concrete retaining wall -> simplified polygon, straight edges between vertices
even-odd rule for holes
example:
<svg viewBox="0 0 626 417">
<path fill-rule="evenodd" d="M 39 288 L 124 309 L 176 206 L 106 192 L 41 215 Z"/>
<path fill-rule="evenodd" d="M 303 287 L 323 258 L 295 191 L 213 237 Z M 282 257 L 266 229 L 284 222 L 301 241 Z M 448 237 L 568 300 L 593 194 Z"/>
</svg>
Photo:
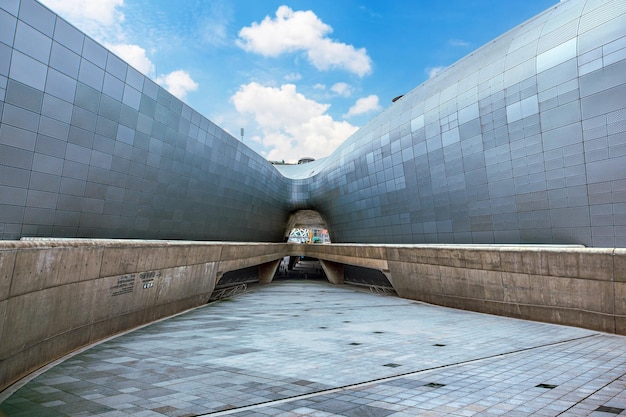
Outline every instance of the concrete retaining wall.
<svg viewBox="0 0 626 417">
<path fill-rule="evenodd" d="M 609 249 L 574 247 L 531 246 L 511 247 L 504 246 L 404 245 L 341 245 L 323 246 L 307 245 L 304 249 L 307 256 L 378 269 L 386 274 L 399 296 L 407 298 L 450 307 L 506 316 L 573 326 L 626 335 L 626 249 Z"/>
<path fill-rule="evenodd" d="M 50 241 L 36 241 L 0 242 L 0 390 L 31 371 L 76 349 L 120 332 L 179 312 L 207 302 L 220 276 L 226 271 L 262 264 L 282 257 L 286 249 L 284 244 L 235 244 L 157 241 L 85 240 L 54 240 Z"/>
<path fill-rule="evenodd" d="M 310 245 L 243 243 L 99 240 L 46 240 L 40 241 L 0 241 L 0 390 L 39 367 L 76 349 L 128 329 L 206 303 L 220 277 L 226 272 L 257 265 L 261 282 L 270 282 L 282 256 L 305 255 L 323 260 L 336 271 L 343 271 L 342 263 L 380 270 L 387 276 L 399 295 L 408 298 L 456 308 L 581 327 L 626 335 L 626 249 L 595 249 L 564 247 L 431 246 L 411 245 Z M 343 278 L 334 274 L 332 282 L 341 283 Z"/>
</svg>

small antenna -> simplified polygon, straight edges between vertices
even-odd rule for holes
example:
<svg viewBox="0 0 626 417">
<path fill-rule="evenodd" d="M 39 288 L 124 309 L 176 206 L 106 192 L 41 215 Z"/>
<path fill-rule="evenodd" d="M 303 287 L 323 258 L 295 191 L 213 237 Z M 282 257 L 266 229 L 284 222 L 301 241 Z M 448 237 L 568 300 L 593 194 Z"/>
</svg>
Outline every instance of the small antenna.
<svg viewBox="0 0 626 417">
<path fill-rule="evenodd" d="M 240 130 L 241 138 L 242 144 L 244 140 L 244 129 L 243 126 Z"/>
</svg>

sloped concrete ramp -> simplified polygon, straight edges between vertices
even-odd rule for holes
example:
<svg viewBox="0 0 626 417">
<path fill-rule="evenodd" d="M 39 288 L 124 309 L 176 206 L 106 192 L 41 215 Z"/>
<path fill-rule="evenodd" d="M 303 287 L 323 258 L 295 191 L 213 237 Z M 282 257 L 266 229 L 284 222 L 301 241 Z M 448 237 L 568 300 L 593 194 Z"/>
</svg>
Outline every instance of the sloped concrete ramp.
<svg viewBox="0 0 626 417">
<path fill-rule="evenodd" d="M 293 280 L 252 287 L 246 294 L 203 306 L 101 343 L 53 365 L 18 389 L 7 390 L 0 399 L 0 411 L 10 416 L 337 416 L 442 416 L 615 415 L 626 409 L 626 337 L 577 328 L 500 317 L 445 308 L 390 296 L 376 295 L 352 286 L 334 286 L 318 281 Z"/>
</svg>

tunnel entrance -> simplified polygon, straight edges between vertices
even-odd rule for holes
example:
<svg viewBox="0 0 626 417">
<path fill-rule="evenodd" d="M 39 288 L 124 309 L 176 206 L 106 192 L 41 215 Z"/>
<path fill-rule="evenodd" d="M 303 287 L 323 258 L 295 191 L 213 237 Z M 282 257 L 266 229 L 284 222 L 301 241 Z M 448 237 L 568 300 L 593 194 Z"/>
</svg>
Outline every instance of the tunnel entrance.
<svg viewBox="0 0 626 417">
<path fill-rule="evenodd" d="M 317 211 L 313 210 L 300 210 L 291 214 L 285 232 L 285 240 L 292 243 L 315 244 L 331 243 L 329 232 L 325 221 Z"/>
<path fill-rule="evenodd" d="M 320 280 L 328 281 L 326 276 L 318 259 L 304 256 L 287 256 L 283 258 L 275 275 L 273 280 L 290 279 L 297 279 Z"/>
<path fill-rule="evenodd" d="M 276 280 L 288 280 L 299 279 L 332 281 L 328 279 L 319 259 L 305 256 L 285 256 L 281 262 L 273 279 Z M 396 294 L 393 286 L 386 275 L 382 271 L 374 269 L 345 264 L 343 264 L 343 283 L 353 285 L 365 287 L 369 288 L 372 292 L 388 294 Z"/>
<path fill-rule="evenodd" d="M 315 228 L 293 228 L 290 233 L 288 237 L 287 241 L 291 243 L 314 244 L 327 244 L 331 243 L 329 235 L 327 229 Z"/>
<path fill-rule="evenodd" d="M 338 284 L 347 284 L 365 287 L 376 293 L 395 294 L 395 290 L 387 276 L 380 270 L 357 266 L 326 261 L 323 266 L 319 259 L 301 255 L 291 255 L 275 261 L 260 265 L 248 267 L 224 273 L 218 280 L 209 301 L 213 301 L 231 296 L 247 290 L 248 285 L 255 284 L 260 282 L 267 283 L 277 280 L 312 280 L 323 281 Z M 330 279 L 326 274 L 330 274 Z"/>
</svg>

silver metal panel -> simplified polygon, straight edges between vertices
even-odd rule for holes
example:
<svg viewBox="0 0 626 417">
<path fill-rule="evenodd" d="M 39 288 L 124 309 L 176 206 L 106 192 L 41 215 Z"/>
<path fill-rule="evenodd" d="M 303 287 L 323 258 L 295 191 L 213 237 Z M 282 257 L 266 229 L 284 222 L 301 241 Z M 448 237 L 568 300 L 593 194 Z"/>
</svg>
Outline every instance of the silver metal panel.
<svg viewBox="0 0 626 417">
<path fill-rule="evenodd" d="M 85 35 L 83 34 L 64 20 L 58 17 L 57 17 L 53 40 L 63 45 L 78 54 L 81 54 L 85 37 Z"/>
<path fill-rule="evenodd" d="M 83 46 L 82 56 L 86 59 L 97 66 L 103 69 L 106 67 L 108 51 L 102 46 L 97 43 L 90 38 L 86 37 L 84 41 Z"/>
<path fill-rule="evenodd" d="M 56 15 L 34 0 L 23 0 L 20 2 L 19 19 L 31 26 L 36 28 L 46 36 L 51 37 L 53 33 L 56 19 Z M 7 11 L 15 4 L 14 0 L 9 2 L 9 7 Z"/>
<path fill-rule="evenodd" d="M 52 40 L 49 38 L 21 21 L 18 21 L 14 43 L 14 48 L 47 65 L 49 59 Z"/>
<path fill-rule="evenodd" d="M 9 73 L 9 77 L 17 81 L 19 81 L 27 85 L 38 89 L 43 90 L 46 80 L 47 66 L 40 62 L 16 50 L 13 50 L 10 69 Z"/>
<path fill-rule="evenodd" d="M 23 235 L 248 240 L 282 240 L 284 226 L 292 210 L 314 208 L 323 214 L 334 242 L 445 243 L 577 243 L 600 246 L 626 246 L 626 23 L 626 4 L 622 1 L 568 0 L 507 33 L 409 93 L 353 135 L 330 156 L 307 166 L 277 171 L 268 162 L 33 0 L 10 0 L 0 5 L 0 75 L 8 76 L 8 82 L 0 83 L 0 228 L 3 238 L 17 238 Z"/>
</svg>

